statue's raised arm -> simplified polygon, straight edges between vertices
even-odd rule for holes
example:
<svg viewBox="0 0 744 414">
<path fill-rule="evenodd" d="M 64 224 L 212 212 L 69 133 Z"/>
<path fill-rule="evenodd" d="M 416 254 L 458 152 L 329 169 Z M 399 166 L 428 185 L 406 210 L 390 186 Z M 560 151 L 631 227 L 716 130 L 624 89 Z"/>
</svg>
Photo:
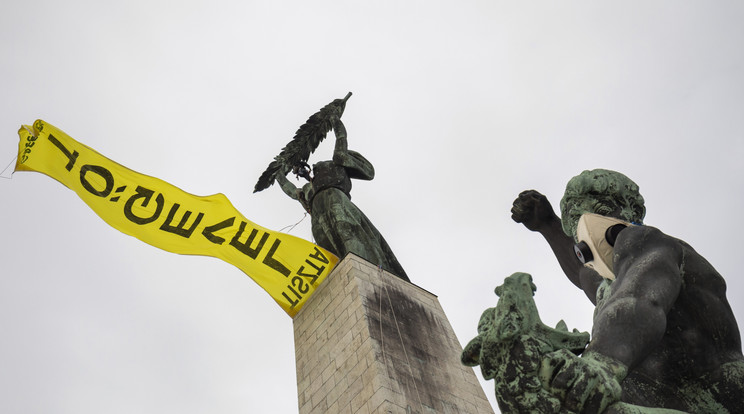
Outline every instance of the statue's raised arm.
<svg viewBox="0 0 744 414">
<path fill-rule="evenodd" d="M 555 213 L 548 199 L 542 194 L 534 190 L 525 190 L 515 200 L 511 211 L 513 220 L 518 223 L 522 223 L 526 228 L 542 235 L 548 243 L 564 273 L 573 284 L 583 290 L 593 304 L 596 300 L 596 290 L 603 279 L 596 272 L 583 266 L 576 258 L 574 250 L 574 239 L 564 232 L 561 220 Z"/>
<path fill-rule="evenodd" d="M 358 152 L 348 150 L 348 144 L 346 128 L 340 119 L 334 119 L 333 124 L 333 128 L 336 138 L 335 148 L 332 161 L 336 164 L 344 167 L 349 175 L 351 179 L 372 180 L 375 174 L 373 165 L 364 157 Z"/>
<path fill-rule="evenodd" d="M 296 186 L 289 181 L 284 174 L 278 174 L 276 177 L 277 182 L 279 183 L 280 187 L 284 193 L 293 199 L 298 200 L 300 196 L 301 190 Z"/>
</svg>

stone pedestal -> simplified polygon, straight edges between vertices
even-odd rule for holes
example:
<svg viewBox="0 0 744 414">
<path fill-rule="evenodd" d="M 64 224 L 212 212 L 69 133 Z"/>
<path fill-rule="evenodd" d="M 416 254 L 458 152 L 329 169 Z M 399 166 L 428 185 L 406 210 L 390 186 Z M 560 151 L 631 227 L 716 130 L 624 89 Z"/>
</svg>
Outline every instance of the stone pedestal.
<svg viewBox="0 0 744 414">
<path fill-rule="evenodd" d="M 461 364 L 459 359 L 462 349 L 435 295 L 396 277 L 353 255 L 348 255 L 326 279 L 295 317 L 294 326 L 299 407 L 300 414 L 362 413 L 367 414 L 494 413 L 472 369 Z"/>
</svg>

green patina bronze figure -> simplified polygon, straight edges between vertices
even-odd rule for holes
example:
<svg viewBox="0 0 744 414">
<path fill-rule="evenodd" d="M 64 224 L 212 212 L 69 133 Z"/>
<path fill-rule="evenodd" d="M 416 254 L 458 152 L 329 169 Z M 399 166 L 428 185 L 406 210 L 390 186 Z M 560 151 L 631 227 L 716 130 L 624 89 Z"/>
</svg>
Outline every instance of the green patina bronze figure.
<svg viewBox="0 0 744 414">
<path fill-rule="evenodd" d="M 564 410 L 579 413 L 600 413 L 617 402 L 697 413 L 735 413 L 744 411 L 744 360 L 739 329 L 726 297 L 726 286 L 722 276 L 688 244 L 641 223 L 646 210 L 637 185 L 622 174 L 607 170 L 583 171 L 568 183 L 561 205 L 562 220 L 557 217 L 547 199 L 541 193 L 531 190 L 521 193 L 512 207 L 512 218 L 544 236 L 569 280 L 584 292 L 596 307 L 591 341 L 580 357 L 566 351 L 551 352 L 542 357 L 540 365 L 541 386 L 560 400 Z"/>
<path fill-rule="evenodd" d="M 562 349 L 577 354 L 583 351 L 589 340 L 589 333 L 575 331 L 569 332 L 562 320 L 555 329 L 544 325 L 540 319 L 533 297 L 536 288 L 530 275 L 526 273 L 516 273 L 504 279 L 504 284 L 495 289 L 499 299 L 496 307 L 487 309 L 482 315 L 478 327 L 478 336 L 469 342 L 462 354 L 462 363 L 469 366 L 480 366 L 484 379 L 496 379 L 495 391 L 500 410 L 504 413 L 562 413 L 560 400 L 542 387 L 538 374 L 543 355 Z"/>
<path fill-rule="evenodd" d="M 541 322 L 533 297 L 536 288 L 530 275 L 525 273 L 515 273 L 504 280 L 504 284 L 496 288 L 495 292 L 499 297 L 496 307 L 487 309 L 482 315 L 478 325 L 478 336 L 469 342 L 463 351 L 461 359 L 466 366 L 480 366 L 484 379 L 495 379 L 495 392 L 500 410 L 505 414 L 517 413 L 560 414 L 572 413 L 562 401 L 569 397 L 550 386 L 555 370 L 552 365 L 554 361 L 566 361 L 567 366 L 582 360 L 583 374 L 575 378 L 575 383 L 590 383 L 596 380 L 596 376 L 606 375 L 605 364 L 611 362 L 600 358 L 596 361 L 577 357 L 589 342 L 589 334 L 575 330 L 569 332 L 564 322 L 560 321 L 554 330 Z M 599 411 L 609 414 L 681 414 L 681 411 L 638 406 L 616 401 L 610 397 Z M 605 377 L 601 387 L 604 394 L 618 396 L 622 393 L 620 384 L 612 378 Z"/>
<path fill-rule="evenodd" d="M 408 277 L 385 240 L 369 219 L 351 200 L 352 179 L 373 180 L 375 172 L 373 165 L 359 153 L 348 149 L 346 129 L 340 118 L 351 92 L 343 99 L 337 99 L 312 116 L 297 132 L 294 138 L 275 159 L 259 180 L 254 191 L 259 191 L 269 186 L 276 180 L 287 195 L 300 202 L 311 217 L 312 231 L 315 243 L 341 257 L 353 253 L 408 282 Z M 306 161 L 331 128 L 337 136 L 332 160 L 317 162 L 311 170 Z M 285 177 L 291 171 L 308 181 L 302 188 L 298 188 Z"/>
</svg>

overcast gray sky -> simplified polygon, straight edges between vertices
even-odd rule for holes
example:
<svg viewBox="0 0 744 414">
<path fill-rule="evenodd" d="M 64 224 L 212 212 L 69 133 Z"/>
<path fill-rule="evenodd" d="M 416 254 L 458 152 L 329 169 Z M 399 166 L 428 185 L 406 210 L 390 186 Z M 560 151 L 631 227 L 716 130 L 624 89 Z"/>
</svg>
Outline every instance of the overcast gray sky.
<svg viewBox="0 0 744 414">
<path fill-rule="evenodd" d="M 463 345 L 474 336 L 481 311 L 497 302 L 492 289 L 513 271 L 531 272 L 538 287 L 535 299 L 546 324 L 565 319 L 570 329 L 591 330 L 591 304 L 564 276 L 541 237 L 512 222 L 509 211 L 518 192 L 533 188 L 544 192 L 556 207 L 568 180 L 585 169 L 608 168 L 623 172 L 638 183 L 647 203 L 646 223 L 689 242 L 726 277 L 729 299 L 739 321 L 744 321 L 744 283 L 740 270 L 744 173 L 744 3 L 733 1 L 578 2 L 428 1 L 58 1 L 10 0 L 0 16 L 0 169 L 12 162 L 17 150 L 19 126 L 41 118 L 128 168 L 163 179 L 193 194 L 224 193 L 246 217 L 274 231 L 302 220 L 303 208 L 274 187 L 254 195 L 251 190 L 262 171 L 308 116 L 333 99 L 354 92 L 344 115 L 350 147 L 364 154 L 377 168 L 373 182 L 355 182 L 353 200 L 381 230 L 413 282 L 437 295 Z M 213 258 L 174 255 L 157 249 L 106 226 L 74 193 L 43 174 L 21 172 L 0 181 L 0 331 L 0 411 L 4 413 L 297 413 L 292 321 L 252 280 L 230 265 Z M 308 217 L 290 233 L 311 240 Z M 330 156 L 331 139 L 323 144 L 312 161 Z M 485 384 L 486 395 L 493 401 L 493 383 Z"/>
</svg>

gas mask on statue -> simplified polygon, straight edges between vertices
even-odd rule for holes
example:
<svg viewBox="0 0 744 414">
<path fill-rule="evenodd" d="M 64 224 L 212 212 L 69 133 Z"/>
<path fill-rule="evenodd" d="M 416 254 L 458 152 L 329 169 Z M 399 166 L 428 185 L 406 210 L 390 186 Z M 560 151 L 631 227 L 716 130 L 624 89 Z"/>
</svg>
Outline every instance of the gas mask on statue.
<svg viewBox="0 0 744 414">
<path fill-rule="evenodd" d="M 578 222 L 576 236 L 578 241 L 574 247 L 574 250 L 579 261 L 586 266 L 596 271 L 604 278 L 611 280 L 615 279 L 613 267 L 613 253 L 615 242 L 619 233 L 631 224 L 622 220 L 590 213 L 586 213 L 581 216 Z"/>
</svg>

